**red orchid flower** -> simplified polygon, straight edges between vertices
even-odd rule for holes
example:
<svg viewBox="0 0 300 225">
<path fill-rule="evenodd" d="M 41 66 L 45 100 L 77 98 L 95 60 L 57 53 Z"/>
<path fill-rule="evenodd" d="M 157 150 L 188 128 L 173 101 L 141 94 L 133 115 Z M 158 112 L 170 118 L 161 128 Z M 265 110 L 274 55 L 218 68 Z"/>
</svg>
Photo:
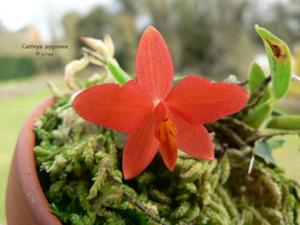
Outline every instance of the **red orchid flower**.
<svg viewBox="0 0 300 225">
<path fill-rule="evenodd" d="M 211 123 L 224 116 L 237 112 L 242 109 L 248 99 L 247 92 L 242 88 L 236 85 L 225 83 L 213 83 L 203 77 L 187 76 L 173 88 L 173 66 L 171 56 L 164 40 L 160 33 L 153 27 L 148 27 L 142 36 L 139 45 L 136 58 L 136 80 L 129 81 L 122 86 L 112 83 L 95 86 L 82 91 L 73 101 L 73 106 L 79 115 L 88 121 L 129 134 L 123 151 L 122 166 L 125 179 L 131 179 L 143 172 L 153 159 L 159 149 L 163 160 L 170 172 L 175 168 L 178 148 L 197 159 L 210 160 L 214 159 L 214 146 L 210 135 L 202 124 Z"/>
</svg>

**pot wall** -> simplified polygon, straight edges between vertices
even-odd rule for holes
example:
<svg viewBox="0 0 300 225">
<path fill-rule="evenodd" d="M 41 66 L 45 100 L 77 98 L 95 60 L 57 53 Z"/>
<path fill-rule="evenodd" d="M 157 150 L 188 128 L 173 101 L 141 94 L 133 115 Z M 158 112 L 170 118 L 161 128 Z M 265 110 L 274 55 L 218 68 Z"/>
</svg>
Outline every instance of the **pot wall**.
<svg viewBox="0 0 300 225">
<path fill-rule="evenodd" d="M 39 181 L 36 168 L 34 154 L 33 150 L 35 143 L 34 125 L 35 119 L 42 115 L 45 110 L 54 103 L 54 99 L 50 98 L 42 103 L 34 110 L 26 121 L 22 128 L 19 136 L 10 170 L 9 178 L 6 193 L 6 213 L 8 225 L 61 225 L 61 223 L 56 216 L 52 214 L 47 201 L 40 184 Z"/>
</svg>

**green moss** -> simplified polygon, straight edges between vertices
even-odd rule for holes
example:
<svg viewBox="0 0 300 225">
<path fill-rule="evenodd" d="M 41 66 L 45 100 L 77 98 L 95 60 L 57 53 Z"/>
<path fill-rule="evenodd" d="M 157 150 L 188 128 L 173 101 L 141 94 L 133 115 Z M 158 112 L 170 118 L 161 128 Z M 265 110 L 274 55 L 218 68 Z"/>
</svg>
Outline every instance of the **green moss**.
<svg viewBox="0 0 300 225">
<path fill-rule="evenodd" d="M 299 198 L 296 193 L 297 186 L 285 176 L 283 171 L 258 159 L 255 164 L 252 173 L 248 175 L 248 168 L 251 156 L 251 151 L 248 146 L 237 148 L 235 141 L 227 143 L 231 147 L 224 152 L 219 154 L 218 158 L 212 161 L 202 161 L 194 159 L 180 152 L 175 170 L 172 174 L 165 168 L 159 154 L 144 173 L 132 180 L 128 181 L 123 180 L 121 171 L 122 137 L 115 132 L 86 122 L 79 118 L 70 106 L 68 96 L 57 100 L 56 104 L 43 115 L 36 123 L 37 144 L 35 148 L 35 153 L 40 179 L 53 211 L 66 225 L 118 224 L 139 224 L 143 225 L 166 224 L 188 224 L 203 225 L 218 224 L 239 225 L 243 224 L 256 225 L 266 225 L 297 224 L 297 211 L 299 204 Z M 240 134 L 248 135 L 254 131 L 245 129 Z M 227 127 L 233 128 L 234 124 L 225 121 Z M 220 132 L 216 140 L 221 142 L 222 137 Z M 217 132 L 218 128 L 210 127 L 211 131 Z M 217 122 L 222 126 L 222 122 Z"/>
</svg>

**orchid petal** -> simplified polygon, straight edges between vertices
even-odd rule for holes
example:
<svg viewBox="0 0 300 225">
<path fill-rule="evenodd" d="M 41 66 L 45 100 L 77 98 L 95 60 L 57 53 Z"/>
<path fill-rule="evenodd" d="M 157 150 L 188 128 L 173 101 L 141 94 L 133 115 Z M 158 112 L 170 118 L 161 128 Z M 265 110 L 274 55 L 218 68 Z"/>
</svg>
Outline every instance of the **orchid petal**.
<svg viewBox="0 0 300 225">
<path fill-rule="evenodd" d="M 153 106 L 150 98 L 142 87 L 135 81 L 130 81 L 122 86 L 115 84 L 105 84 L 92 87 L 83 91 L 76 96 L 73 102 L 73 107 L 80 116 L 86 120 L 103 126 L 108 128 L 115 129 L 122 132 L 127 133 L 133 132 L 151 111 Z"/>
<path fill-rule="evenodd" d="M 248 96 L 246 90 L 237 85 L 226 83 L 219 83 L 221 82 L 212 83 L 207 78 L 188 76 L 179 83 L 166 98 L 166 103 L 169 108 L 187 121 L 194 124 L 205 124 L 214 122 L 220 118 L 240 111 L 245 105 L 248 99 Z"/>
<path fill-rule="evenodd" d="M 183 119 L 175 113 L 172 113 L 172 119 L 174 122 L 177 131 L 177 135 L 176 135 L 178 147 L 189 155 L 198 159 L 206 160 L 210 160 L 214 159 L 214 146 L 212 138 L 206 129 L 203 125 L 193 125 L 189 123 Z"/>
<path fill-rule="evenodd" d="M 147 119 L 136 131 L 128 135 L 128 139 L 127 139 L 123 153 L 123 166 L 122 164 L 124 177 L 126 179 L 130 179 L 135 177 L 145 170 L 146 167 L 150 164 L 154 157 L 157 152 L 158 147 L 159 143 L 157 139 L 154 136 L 155 124 L 153 114 L 147 118 Z"/>
<path fill-rule="evenodd" d="M 167 46 L 163 38 L 159 32 L 155 28 L 150 26 L 145 31 L 141 38 L 138 49 L 136 59 L 136 67 L 137 81 L 146 88 L 154 99 L 162 99 L 168 94 L 172 87 L 173 77 L 174 71 L 173 66 L 172 59 Z"/>
</svg>

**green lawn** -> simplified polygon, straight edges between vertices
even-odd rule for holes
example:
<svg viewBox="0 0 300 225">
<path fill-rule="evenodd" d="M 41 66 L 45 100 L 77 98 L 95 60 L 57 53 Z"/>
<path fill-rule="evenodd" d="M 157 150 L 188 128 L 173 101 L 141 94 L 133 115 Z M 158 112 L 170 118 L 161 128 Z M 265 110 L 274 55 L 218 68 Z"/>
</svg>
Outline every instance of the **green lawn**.
<svg viewBox="0 0 300 225">
<path fill-rule="evenodd" d="M 0 83 L 0 114 L 1 118 L 0 127 L 0 224 L 5 222 L 5 217 L 4 204 L 6 183 L 12 154 L 17 138 L 18 133 L 25 119 L 35 106 L 43 99 L 50 95 L 45 83 L 47 79 L 57 81 L 62 79 L 60 78 L 54 77 L 43 77 L 41 78 L 35 78 L 31 81 L 22 80 L 15 82 Z M 274 151 L 276 160 L 279 162 L 279 165 L 285 168 L 290 177 L 292 177 L 300 181 L 300 154 L 299 149 L 300 143 L 299 138 L 295 136 L 287 137 L 287 142 L 283 148 Z M 1 94 L 3 95 L 5 91 L 12 89 L 7 89 L 8 86 L 12 86 L 18 89 L 25 87 L 26 92 L 21 95 L 20 94 L 13 94 L 11 97 L 7 96 L 1 98 Z"/>
<path fill-rule="evenodd" d="M 6 184 L 7 180 L 10 163 L 12 155 L 19 131 L 25 119 L 35 106 L 39 102 L 43 99 L 50 95 L 45 83 L 41 82 L 40 88 L 34 87 L 30 92 L 20 96 L 7 97 L 3 99 L 0 98 L 0 114 L 1 118 L 0 127 L 0 224 L 5 221 L 5 216 L 4 205 Z M 0 95 L 6 85 L 0 84 Z M 17 81 L 21 83 L 25 82 L 27 83 L 29 81 Z"/>
</svg>

